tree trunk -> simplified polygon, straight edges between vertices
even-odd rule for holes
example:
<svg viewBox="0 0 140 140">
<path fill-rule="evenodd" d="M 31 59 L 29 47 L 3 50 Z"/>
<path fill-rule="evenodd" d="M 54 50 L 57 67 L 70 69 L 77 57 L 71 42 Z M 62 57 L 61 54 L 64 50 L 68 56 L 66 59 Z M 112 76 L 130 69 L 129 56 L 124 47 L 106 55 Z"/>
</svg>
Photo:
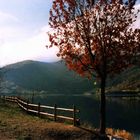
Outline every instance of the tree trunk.
<svg viewBox="0 0 140 140">
<path fill-rule="evenodd" d="M 100 109 L 100 134 L 105 136 L 106 132 L 105 134 L 106 124 L 106 104 L 105 93 L 105 89 L 106 79 L 107 78 L 103 77 L 101 79 L 101 94 Z"/>
</svg>

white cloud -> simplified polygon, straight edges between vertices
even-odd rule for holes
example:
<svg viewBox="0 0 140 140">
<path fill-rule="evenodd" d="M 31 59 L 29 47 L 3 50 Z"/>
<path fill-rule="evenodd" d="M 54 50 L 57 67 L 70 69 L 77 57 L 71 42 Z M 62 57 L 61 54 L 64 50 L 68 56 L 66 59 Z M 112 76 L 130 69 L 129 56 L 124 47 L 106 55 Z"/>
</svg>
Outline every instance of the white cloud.
<svg viewBox="0 0 140 140">
<path fill-rule="evenodd" d="M 43 14 L 48 12 L 49 7 L 51 3 L 49 2 L 40 1 L 36 0 L 29 1 L 21 0 L 22 1 L 16 0 L 12 1 L 4 0 L 1 5 L 0 15 L 0 67 L 9 64 L 21 61 L 30 59 L 31 60 L 37 60 L 50 62 L 51 61 L 55 61 L 59 59 L 56 56 L 58 49 L 54 47 L 50 49 L 46 49 L 48 48 L 44 47 L 50 43 L 47 35 L 46 32 L 50 30 L 49 26 L 44 26 L 41 28 L 42 25 L 47 22 L 47 14 Z M 45 6 L 44 6 L 47 2 L 49 4 Z M 7 5 L 7 7 L 3 6 L 2 5 Z M 42 18 L 45 17 L 46 19 Z M 6 4 L 9 3 L 8 5 Z"/>
<path fill-rule="evenodd" d="M 14 38 L 15 40 L 19 40 L 20 36 L 22 38 L 25 33 L 25 30 L 17 25 L 20 25 L 20 22 L 18 18 L 11 14 L 5 13 L 0 11 L 0 40 L 3 40 L 3 42 L 9 42 L 11 39 L 13 42 Z M 1 42 L 0 44 L 1 46 Z"/>
<path fill-rule="evenodd" d="M 52 48 L 47 50 L 48 49 L 44 47 L 49 44 L 49 40 L 47 35 L 46 32 L 50 30 L 49 26 L 45 26 L 36 32 L 32 31 L 32 33 L 25 28 L 20 27 L 20 22 L 18 18 L 11 14 L 5 13 L 0 11 L 0 67 L 9 64 L 25 60 L 32 60 L 49 61 L 55 61 L 59 58 L 56 57 L 57 50 L 56 48 Z M 32 36 L 29 34 L 33 34 Z"/>
<path fill-rule="evenodd" d="M 50 49 L 47 49 L 45 46 L 50 44 L 49 39 L 46 33 L 49 29 L 49 27 L 48 26 L 44 26 L 37 35 L 34 36 L 28 39 L 23 42 L 17 43 L 18 42 L 9 43 L 7 42 L 0 46 L 0 66 L 2 66 L 13 63 L 25 60 L 34 60 L 45 61 L 49 62 L 56 61 L 58 60 L 58 56 L 57 58 L 56 53 L 58 52 L 58 48 L 54 47 Z"/>
<path fill-rule="evenodd" d="M 21 32 L 18 28 L 14 28 L 6 26 L 2 27 L 0 27 L 0 38 L 2 39 L 9 40 L 7 39 L 12 39 L 16 37 L 21 34 Z"/>
<path fill-rule="evenodd" d="M 0 23 L 4 23 L 8 21 L 18 22 L 19 21 L 18 18 L 8 13 L 5 13 L 0 11 Z"/>
</svg>

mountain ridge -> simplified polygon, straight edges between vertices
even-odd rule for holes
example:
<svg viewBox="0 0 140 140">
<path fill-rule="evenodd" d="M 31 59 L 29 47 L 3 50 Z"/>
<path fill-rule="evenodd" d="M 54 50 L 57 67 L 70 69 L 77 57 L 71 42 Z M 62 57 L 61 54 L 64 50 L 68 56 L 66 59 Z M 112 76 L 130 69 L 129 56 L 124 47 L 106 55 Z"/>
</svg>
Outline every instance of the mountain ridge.
<svg viewBox="0 0 140 140">
<path fill-rule="evenodd" d="M 3 76 L 3 80 L 6 81 L 12 82 L 16 85 L 22 89 L 31 90 L 35 90 L 39 91 L 43 90 L 49 93 L 62 94 L 60 93 L 65 92 L 67 94 L 73 94 L 72 92 L 77 93 L 75 94 L 80 94 L 87 91 L 91 90 L 93 87 L 92 82 L 85 78 L 82 78 L 73 72 L 68 70 L 64 63 L 64 62 L 44 63 L 45 62 L 31 61 L 24 61 L 22 62 L 17 63 L 10 65 L 9 65 L 3 68 L 3 70 L 2 70 L 4 74 Z"/>
<path fill-rule="evenodd" d="M 27 60 L 29 61 L 24 61 L 13 64 L 6 66 L 1 69 L 1 74 L 3 75 L 1 84 L 0 85 L 0 92 L 3 93 L 14 93 L 23 91 L 25 92 L 29 91 L 32 92 L 34 91 L 41 92 L 49 94 L 69 94 L 67 95 L 74 94 L 95 93 L 97 88 L 98 88 L 98 83 L 94 86 L 94 81 L 81 77 L 77 74 L 75 72 L 71 71 L 66 67 L 64 62 L 60 61 L 52 63 L 41 62 L 37 61 Z M 137 65 L 127 69 L 123 72 L 116 76 L 107 80 L 107 91 L 112 91 L 131 90 L 140 91 L 140 69 Z"/>
</svg>

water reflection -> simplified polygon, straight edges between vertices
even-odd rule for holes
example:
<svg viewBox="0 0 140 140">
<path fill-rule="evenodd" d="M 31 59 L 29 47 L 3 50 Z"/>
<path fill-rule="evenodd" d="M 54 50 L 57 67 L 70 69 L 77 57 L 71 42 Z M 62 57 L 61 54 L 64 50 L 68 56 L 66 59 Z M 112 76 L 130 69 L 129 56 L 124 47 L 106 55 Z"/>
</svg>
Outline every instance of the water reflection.
<svg viewBox="0 0 140 140">
<path fill-rule="evenodd" d="M 118 99 L 114 100 L 111 100 L 107 101 L 107 122 L 109 127 L 111 125 L 112 127 L 124 129 L 129 131 L 133 131 L 137 133 L 139 133 L 140 131 L 140 112 L 139 110 L 140 106 L 140 102 L 135 100 L 127 100 Z"/>
</svg>

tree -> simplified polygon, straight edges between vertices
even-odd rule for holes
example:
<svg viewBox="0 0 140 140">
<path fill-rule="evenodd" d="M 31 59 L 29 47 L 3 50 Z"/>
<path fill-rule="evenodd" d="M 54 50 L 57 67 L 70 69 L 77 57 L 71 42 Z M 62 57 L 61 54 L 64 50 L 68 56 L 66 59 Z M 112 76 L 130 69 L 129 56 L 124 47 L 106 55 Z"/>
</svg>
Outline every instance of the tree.
<svg viewBox="0 0 140 140">
<path fill-rule="evenodd" d="M 120 72 L 131 65 L 133 63 L 132 60 L 135 56 L 140 53 L 140 29 L 132 29 L 131 25 L 136 19 L 136 14 L 134 14 L 134 9 L 128 3 L 127 5 L 121 4 L 121 1 L 117 1 L 113 0 L 110 2 L 100 0 L 92 5 L 89 0 L 54 0 L 53 3 L 52 8 L 50 11 L 50 19 L 49 24 L 54 30 L 54 32 L 49 34 L 51 44 L 50 47 L 54 45 L 59 48 L 59 52 L 57 55 L 63 59 L 70 70 L 74 70 L 82 76 L 85 76 L 91 79 L 94 75 L 100 79 L 101 95 L 100 118 L 100 134 L 105 135 L 106 122 L 105 111 L 106 105 L 105 94 L 106 80 L 109 75 L 113 75 Z"/>
</svg>

